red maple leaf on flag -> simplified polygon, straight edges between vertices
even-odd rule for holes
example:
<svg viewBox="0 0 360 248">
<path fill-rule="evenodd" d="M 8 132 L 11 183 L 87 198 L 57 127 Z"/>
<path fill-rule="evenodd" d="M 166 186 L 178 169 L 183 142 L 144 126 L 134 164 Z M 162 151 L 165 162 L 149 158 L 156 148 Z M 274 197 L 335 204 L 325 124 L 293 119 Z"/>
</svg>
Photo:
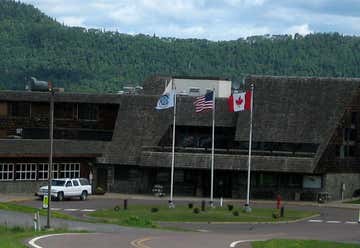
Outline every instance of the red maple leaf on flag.
<svg viewBox="0 0 360 248">
<path fill-rule="evenodd" d="M 235 99 L 236 105 L 241 105 L 243 102 L 243 100 L 240 96 L 236 101 Z"/>
</svg>

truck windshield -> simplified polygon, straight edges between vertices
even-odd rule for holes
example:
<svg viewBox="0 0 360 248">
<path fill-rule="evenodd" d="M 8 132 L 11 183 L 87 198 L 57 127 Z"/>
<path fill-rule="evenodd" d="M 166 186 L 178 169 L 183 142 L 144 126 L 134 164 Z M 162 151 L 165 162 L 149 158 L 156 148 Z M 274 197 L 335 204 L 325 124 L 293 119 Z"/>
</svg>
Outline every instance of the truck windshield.
<svg viewBox="0 0 360 248">
<path fill-rule="evenodd" d="M 65 182 L 64 180 L 52 180 L 52 186 L 64 186 Z"/>
</svg>

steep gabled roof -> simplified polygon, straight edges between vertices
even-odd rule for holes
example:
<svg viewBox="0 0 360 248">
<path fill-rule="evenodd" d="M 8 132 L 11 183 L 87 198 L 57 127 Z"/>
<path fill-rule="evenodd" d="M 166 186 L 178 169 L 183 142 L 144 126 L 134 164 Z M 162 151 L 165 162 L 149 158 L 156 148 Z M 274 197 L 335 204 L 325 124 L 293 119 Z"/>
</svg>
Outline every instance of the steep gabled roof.
<svg viewBox="0 0 360 248">
<path fill-rule="evenodd" d="M 345 106 L 349 104 L 360 85 L 360 79 L 332 78 L 285 77 L 261 76 L 248 76 L 245 81 L 248 88 L 250 83 L 254 83 L 255 86 L 254 95 L 253 141 L 272 142 L 309 143 L 321 144 L 327 141 L 333 130 L 336 126 L 345 110 Z M 236 138 L 238 140 L 248 140 L 249 130 L 249 112 L 241 112 L 238 116 Z"/>
</svg>

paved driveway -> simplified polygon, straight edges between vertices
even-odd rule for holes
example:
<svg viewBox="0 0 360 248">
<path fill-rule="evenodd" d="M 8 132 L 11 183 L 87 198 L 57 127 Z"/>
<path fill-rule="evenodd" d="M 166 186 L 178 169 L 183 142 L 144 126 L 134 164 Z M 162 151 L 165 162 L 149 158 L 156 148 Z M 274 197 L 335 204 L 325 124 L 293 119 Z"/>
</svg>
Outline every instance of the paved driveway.
<svg viewBox="0 0 360 248">
<path fill-rule="evenodd" d="M 358 218 L 358 209 L 335 208 L 324 205 L 317 205 L 291 204 L 287 203 L 285 209 L 297 209 L 319 211 L 320 216 L 294 223 L 282 224 L 241 224 L 237 223 L 229 224 L 187 223 L 160 223 L 165 226 L 188 228 L 197 232 L 175 232 L 160 230 L 132 228 L 127 228 L 114 225 L 96 224 L 52 219 L 52 227 L 64 227 L 77 230 L 87 230 L 97 232 L 91 234 L 56 236 L 41 239 L 35 242 L 42 247 L 52 248 L 61 247 L 75 247 L 79 248 L 104 247 L 166 248 L 189 247 L 199 248 L 204 247 L 209 248 L 230 247 L 231 243 L 235 247 L 249 247 L 249 244 L 236 242 L 240 240 L 252 240 L 278 238 L 314 239 L 331 240 L 343 242 L 360 242 L 360 226 L 357 222 Z M 70 200 L 59 202 L 54 201 L 52 207 L 56 209 L 82 218 L 87 213 L 93 210 L 111 208 L 117 205 L 122 206 L 124 201 L 118 198 L 100 197 L 96 196 L 86 201 Z M 17 225 L 32 225 L 32 215 L 0 211 L 0 222 Z M 133 204 L 167 204 L 167 199 L 132 199 L 128 201 L 129 208 Z M 34 199 L 18 202 L 21 204 L 36 207 L 41 207 L 41 201 Z M 255 207 L 274 207 L 276 202 L 261 202 L 252 204 Z M 184 205 L 190 201 L 200 205 L 200 199 L 184 199 L 175 203 Z M 232 203 L 238 206 L 243 206 L 243 201 L 233 201 Z"/>
</svg>

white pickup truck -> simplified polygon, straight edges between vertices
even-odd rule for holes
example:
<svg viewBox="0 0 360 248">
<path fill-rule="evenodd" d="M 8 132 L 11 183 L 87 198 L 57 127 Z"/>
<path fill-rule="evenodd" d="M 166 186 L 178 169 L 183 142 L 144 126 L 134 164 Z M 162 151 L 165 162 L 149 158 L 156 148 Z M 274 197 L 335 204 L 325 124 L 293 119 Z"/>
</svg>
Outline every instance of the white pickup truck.
<svg viewBox="0 0 360 248">
<path fill-rule="evenodd" d="M 91 185 L 90 185 L 88 180 L 84 178 L 80 178 L 72 179 L 65 178 L 61 179 L 52 179 L 51 191 L 51 195 L 52 197 L 57 199 L 57 200 L 61 201 L 65 198 L 78 197 L 82 200 L 86 200 L 88 196 L 92 194 Z M 39 188 L 38 192 L 35 193 L 36 196 L 41 197 L 42 197 L 48 193 L 48 187 L 47 185 Z"/>
</svg>

